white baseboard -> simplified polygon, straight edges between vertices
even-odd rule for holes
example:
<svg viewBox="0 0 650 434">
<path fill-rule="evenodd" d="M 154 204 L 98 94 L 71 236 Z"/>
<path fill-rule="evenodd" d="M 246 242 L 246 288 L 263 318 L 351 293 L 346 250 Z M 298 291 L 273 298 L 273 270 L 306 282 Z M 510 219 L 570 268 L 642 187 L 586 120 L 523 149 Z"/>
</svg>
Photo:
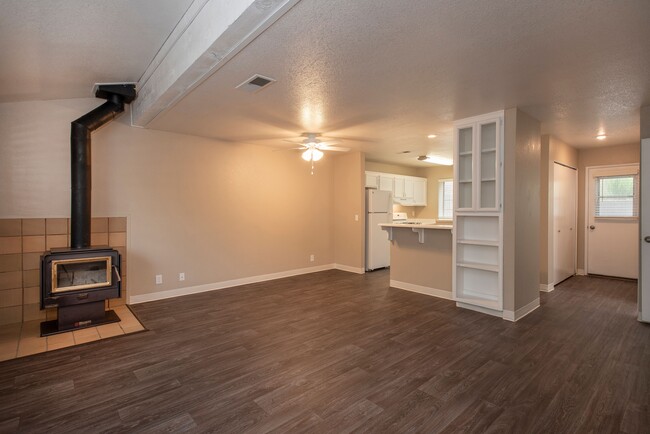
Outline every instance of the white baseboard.
<svg viewBox="0 0 650 434">
<path fill-rule="evenodd" d="M 346 266 L 348 265 L 337 264 L 333 264 L 333 268 L 339 270 L 345 271 L 358 274 L 365 274 L 365 268 Z"/>
<path fill-rule="evenodd" d="M 576 272 L 577 275 L 584 276 L 586 275 L 586 273 L 584 269 L 577 269 Z"/>
<path fill-rule="evenodd" d="M 550 292 L 554 290 L 554 284 L 540 284 L 540 286 L 539 290 L 543 292 Z"/>
<path fill-rule="evenodd" d="M 139 295 L 133 295 L 129 297 L 128 304 L 136 304 L 199 293 L 233 287 L 283 278 L 333 269 L 337 268 L 337 264 L 326 264 L 324 265 L 290 270 L 274 273 L 224 281 L 201 285 L 174 289 Z"/>
<path fill-rule="evenodd" d="M 390 280 L 390 286 L 396 288 L 409 291 L 423 294 L 445 299 L 452 300 L 452 295 L 451 291 L 447 291 L 418 285 L 394 280 Z"/>
<path fill-rule="evenodd" d="M 490 315 L 501 318 L 503 318 L 503 312 L 499 310 L 496 310 L 484 307 L 461 302 L 456 302 L 457 307 L 459 307 Z"/>
<path fill-rule="evenodd" d="M 515 311 L 503 310 L 503 319 L 514 322 L 521 319 L 527 315 L 532 312 L 540 306 L 540 300 L 541 299 L 537 298 L 521 308 Z"/>
</svg>

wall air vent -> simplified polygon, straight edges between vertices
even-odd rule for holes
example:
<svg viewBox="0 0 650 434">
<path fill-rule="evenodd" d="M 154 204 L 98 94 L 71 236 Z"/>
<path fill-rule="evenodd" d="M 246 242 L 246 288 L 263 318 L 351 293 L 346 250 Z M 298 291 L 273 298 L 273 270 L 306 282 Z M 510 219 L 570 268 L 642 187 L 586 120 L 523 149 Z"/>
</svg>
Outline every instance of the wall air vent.
<svg viewBox="0 0 650 434">
<path fill-rule="evenodd" d="M 257 74 L 256 74 L 237 86 L 236 88 L 250 93 L 254 93 L 268 86 L 276 81 L 275 79 Z"/>
</svg>

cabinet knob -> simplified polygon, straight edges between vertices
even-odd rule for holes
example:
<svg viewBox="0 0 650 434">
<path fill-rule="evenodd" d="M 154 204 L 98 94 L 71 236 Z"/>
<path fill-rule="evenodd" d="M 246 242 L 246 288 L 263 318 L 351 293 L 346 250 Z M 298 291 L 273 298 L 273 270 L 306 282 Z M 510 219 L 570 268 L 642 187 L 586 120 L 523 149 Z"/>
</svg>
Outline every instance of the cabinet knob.
<svg viewBox="0 0 650 434">
<path fill-rule="evenodd" d="M 645 242 L 650 243 L 650 236 L 646 236 L 644 239 Z"/>
<path fill-rule="evenodd" d="M 595 228 L 595 226 L 594 225 L 590 225 L 589 228 L 589 229 L 594 230 Z"/>
</svg>

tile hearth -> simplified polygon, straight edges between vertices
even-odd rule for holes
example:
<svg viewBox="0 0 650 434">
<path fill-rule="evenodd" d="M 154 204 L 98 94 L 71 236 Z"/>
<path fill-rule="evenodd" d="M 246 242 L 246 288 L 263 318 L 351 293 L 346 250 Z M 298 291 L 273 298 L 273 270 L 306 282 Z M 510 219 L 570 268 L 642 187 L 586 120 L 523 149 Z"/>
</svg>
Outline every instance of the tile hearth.
<svg viewBox="0 0 650 434">
<path fill-rule="evenodd" d="M 144 327 L 126 305 L 121 305 L 113 308 L 120 318 L 120 322 L 82 329 L 45 337 L 40 337 L 40 320 L 5 325 L 0 328 L 0 361 L 8 360 L 16 358 L 86 343 L 102 339 L 143 331 Z"/>
</svg>

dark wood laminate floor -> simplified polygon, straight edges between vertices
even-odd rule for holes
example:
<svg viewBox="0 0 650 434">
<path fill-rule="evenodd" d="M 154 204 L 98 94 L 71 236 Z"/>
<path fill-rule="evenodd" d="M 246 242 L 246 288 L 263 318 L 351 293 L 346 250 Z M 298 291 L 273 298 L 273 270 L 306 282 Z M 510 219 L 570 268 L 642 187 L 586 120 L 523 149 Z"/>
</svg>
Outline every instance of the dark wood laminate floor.
<svg viewBox="0 0 650 434">
<path fill-rule="evenodd" d="M 586 277 L 571 278 L 549 294 L 542 294 L 542 307 L 516 324 L 455 307 L 454 303 L 387 287 L 388 273 L 384 271 L 361 275 L 331 271 L 134 306 L 134 310 L 151 331 L 0 363 L 0 432 L 264 432 L 507 432 L 520 433 L 603 432 L 648 433 L 650 429 L 650 326 L 636 322 L 636 286 L 632 282 Z"/>
</svg>

